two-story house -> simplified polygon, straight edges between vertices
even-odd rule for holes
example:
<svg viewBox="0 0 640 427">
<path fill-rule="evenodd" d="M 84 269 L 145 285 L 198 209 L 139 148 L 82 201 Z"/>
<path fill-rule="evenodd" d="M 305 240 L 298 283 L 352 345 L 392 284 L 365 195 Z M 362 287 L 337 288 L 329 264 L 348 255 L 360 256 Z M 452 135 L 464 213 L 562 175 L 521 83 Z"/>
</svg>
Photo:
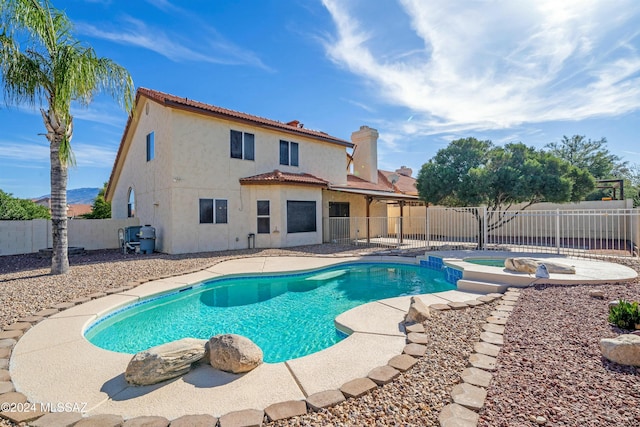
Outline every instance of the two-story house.
<svg viewBox="0 0 640 427">
<path fill-rule="evenodd" d="M 247 248 L 251 244 L 260 249 L 323 243 L 323 218 L 339 216 L 386 216 L 386 204 L 373 202 L 416 200 L 416 195 L 401 192 L 377 167 L 377 130 L 364 126 L 353 133 L 351 142 L 318 131 L 307 129 L 297 121 L 285 123 L 218 107 L 140 87 L 137 92 L 134 111 L 127 122 L 106 192 L 106 199 L 112 202 L 112 218 L 139 217 L 142 224 L 151 224 L 157 231 L 156 250 L 168 253 L 185 253 Z M 355 148 L 352 156 L 347 155 L 347 149 Z"/>
</svg>

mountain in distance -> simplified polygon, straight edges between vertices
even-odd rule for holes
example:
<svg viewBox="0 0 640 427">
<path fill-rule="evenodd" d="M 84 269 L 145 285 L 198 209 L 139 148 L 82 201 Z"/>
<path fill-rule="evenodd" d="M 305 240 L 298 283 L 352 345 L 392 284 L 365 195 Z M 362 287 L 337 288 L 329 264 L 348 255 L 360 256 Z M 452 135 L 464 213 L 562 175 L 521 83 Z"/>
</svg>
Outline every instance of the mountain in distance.
<svg viewBox="0 0 640 427">
<path fill-rule="evenodd" d="M 67 190 L 67 204 L 87 204 L 91 205 L 94 201 L 98 194 L 100 188 L 80 188 L 76 189 L 71 189 Z M 36 199 L 46 198 L 50 197 L 50 194 L 44 195 L 37 198 Z"/>
</svg>

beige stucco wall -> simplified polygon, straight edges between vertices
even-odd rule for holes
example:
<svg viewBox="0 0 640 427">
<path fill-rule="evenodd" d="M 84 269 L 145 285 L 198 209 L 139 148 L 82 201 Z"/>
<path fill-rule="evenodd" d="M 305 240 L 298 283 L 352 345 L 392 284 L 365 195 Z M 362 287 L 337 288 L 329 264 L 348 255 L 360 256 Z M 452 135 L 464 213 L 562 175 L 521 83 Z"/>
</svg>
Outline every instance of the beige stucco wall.
<svg viewBox="0 0 640 427">
<path fill-rule="evenodd" d="M 150 224 L 157 229 L 156 249 L 169 253 L 183 253 L 246 248 L 248 244 L 247 235 L 257 230 L 256 200 L 271 200 L 271 225 L 280 227 L 269 235 L 256 236 L 256 247 L 280 247 L 321 242 L 321 211 L 322 194 L 320 188 L 293 186 L 241 186 L 238 179 L 278 170 L 296 173 L 308 173 L 336 184 L 344 185 L 346 181 L 346 152 L 344 146 L 320 142 L 311 138 L 274 131 L 247 124 L 185 112 L 147 101 L 139 106 L 136 112 L 137 120 L 131 128 L 123 165 L 113 196 L 112 209 L 114 217 L 126 217 L 128 188 L 135 188 L 136 214 L 142 224 Z M 283 231 L 287 200 L 315 200 L 318 204 L 318 231 L 314 233 L 295 233 L 291 235 Z M 229 224 L 199 224 L 199 202 L 200 198 L 228 200 Z M 255 160 L 234 159 L 230 157 L 230 130 L 255 134 Z M 278 164 L 280 139 L 299 143 L 299 167 Z M 155 159 L 146 163 L 146 135 L 152 130 L 155 134 Z"/>
<path fill-rule="evenodd" d="M 52 246 L 51 229 L 51 221 L 40 219 L 42 220 L 18 221 L 0 221 L 0 256 L 8 255 L 34 253 Z M 127 219 L 99 219 L 93 220 L 77 219 L 68 221 L 68 242 L 69 246 L 83 247 L 88 250 L 119 248 L 118 229 L 139 224 L 137 217 Z"/>
<path fill-rule="evenodd" d="M 124 161 L 112 198 L 112 218 L 127 218 L 128 190 L 133 187 L 135 196 L 135 216 L 140 219 L 140 224 L 149 224 L 156 228 L 156 249 L 165 252 L 170 245 L 172 210 L 166 208 L 171 206 L 171 189 L 174 177 L 172 173 L 172 115 L 171 110 L 163 107 L 156 103 L 146 101 L 137 106 L 135 119 L 122 153 Z M 154 132 L 154 159 L 147 162 L 146 157 L 146 137 L 150 132 Z"/>
</svg>

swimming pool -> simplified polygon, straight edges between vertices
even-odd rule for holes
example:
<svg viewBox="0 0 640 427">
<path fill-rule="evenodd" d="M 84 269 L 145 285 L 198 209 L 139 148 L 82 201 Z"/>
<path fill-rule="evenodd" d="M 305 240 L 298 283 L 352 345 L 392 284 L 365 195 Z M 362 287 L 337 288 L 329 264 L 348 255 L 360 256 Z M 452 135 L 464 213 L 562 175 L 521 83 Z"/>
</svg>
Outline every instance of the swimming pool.
<svg viewBox="0 0 640 427">
<path fill-rule="evenodd" d="M 438 292 L 455 289 L 455 285 L 447 282 L 442 272 L 410 264 L 392 263 L 348 263 L 306 273 L 274 275 L 251 275 L 216 279 L 168 294 L 151 298 L 120 309 L 97 320 L 85 332 L 85 337 L 96 346 L 113 351 L 132 354 L 154 346 L 186 337 L 207 339 L 216 334 L 231 333 L 243 335 L 254 341 L 264 351 L 264 361 L 273 363 L 304 356 L 326 348 L 338 342 L 346 336 L 335 328 L 334 319 L 340 314 L 361 304 L 390 297 Z"/>
<path fill-rule="evenodd" d="M 484 259 L 478 258 L 465 258 L 464 261 L 467 262 L 478 265 L 498 267 L 503 267 L 504 269 L 505 263 L 504 265 L 505 259 L 489 258 Z"/>
</svg>

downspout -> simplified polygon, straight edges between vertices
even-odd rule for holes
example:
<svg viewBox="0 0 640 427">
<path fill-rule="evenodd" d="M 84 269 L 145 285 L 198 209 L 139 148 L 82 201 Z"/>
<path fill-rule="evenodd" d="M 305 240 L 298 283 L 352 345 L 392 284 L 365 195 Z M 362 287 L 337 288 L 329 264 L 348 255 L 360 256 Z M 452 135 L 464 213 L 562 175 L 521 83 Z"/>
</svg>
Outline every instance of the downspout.
<svg viewBox="0 0 640 427">
<path fill-rule="evenodd" d="M 366 200 L 366 234 L 367 244 L 370 244 L 370 205 L 373 199 L 371 196 L 365 196 Z"/>
</svg>

